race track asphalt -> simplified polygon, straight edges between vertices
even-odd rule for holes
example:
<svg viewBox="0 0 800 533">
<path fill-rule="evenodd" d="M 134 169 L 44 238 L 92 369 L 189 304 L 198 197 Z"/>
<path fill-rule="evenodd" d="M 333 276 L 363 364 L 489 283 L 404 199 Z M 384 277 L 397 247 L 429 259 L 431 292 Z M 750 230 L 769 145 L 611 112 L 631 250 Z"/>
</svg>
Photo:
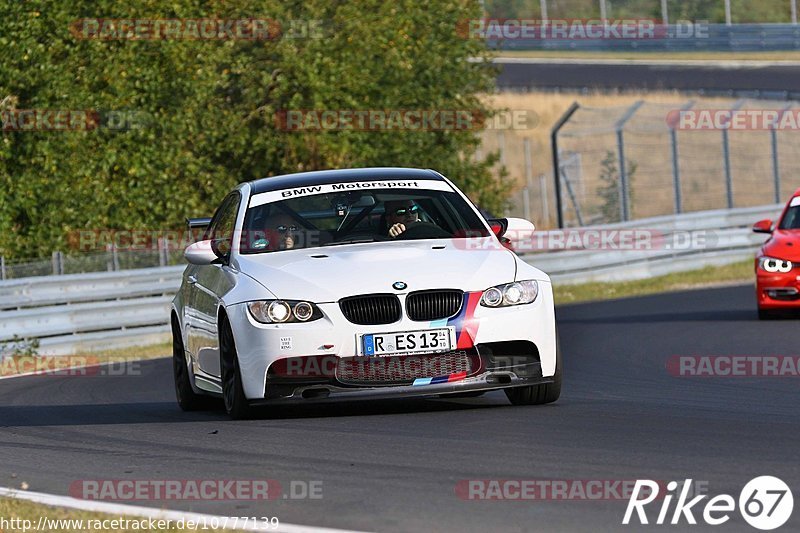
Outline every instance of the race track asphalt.
<svg viewBox="0 0 800 533">
<path fill-rule="evenodd" d="M 149 501 L 132 503 L 234 516 L 276 516 L 284 523 L 373 531 L 641 531 L 643 526 L 621 526 L 626 500 L 480 501 L 460 499 L 454 490 L 460 480 L 512 479 L 543 480 L 698 480 L 707 485 L 709 493 L 738 495 L 747 480 L 764 474 L 783 478 L 799 498 L 800 382 L 798 378 L 692 378 L 671 376 L 665 368 L 668 357 L 678 355 L 798 355 L 800 332 L 798 320 L 757 321 L 751 285 L 684 292 L 561 307 L 557 311 L 565 369 L 564 391 L 558 403 L 542 407 L 511 407 L 502 392 L 471 399 L 397 401 L 284 409 L 250 421 L 229 421 L 222 411 L 183 414 L 174 403 L 169 360 L 146 361 L 125 376 L 35 376 L 0 381 L 0 486 L 16 486 L 25 481 L 32 491 L 67 494 L 71 483 L 84 479 L 184 480 L 189 479 L 276 479 L 286 490 L 292 480 L 322 481 L 322 499 L 261 501 Z M 735 512 L 729 522 L 715 531 L 755 531 Z M 800 511 L 796 510 L 783 531 L 800 530 Z M 678 526 L 660 526 L 661 531 L 706 530 L 683 523 Z"/>
<path fill-rule="evenodd" d="M 499 89 L 525 90 L 530 89 L 559 90 L 563 89 L 582 90 L 657 90 L 697 92 L 713 95 L 748 96 L 783 99 L 800 99 L 800 66 L 796 63 L 764 62 L 747 62 L 731 63 L 708 61 L 650 61 L 600 60 L 594 59 L 576 60 L 501 58 L 494 61 L 500 68 L 496 83 Z"/>
</svg>

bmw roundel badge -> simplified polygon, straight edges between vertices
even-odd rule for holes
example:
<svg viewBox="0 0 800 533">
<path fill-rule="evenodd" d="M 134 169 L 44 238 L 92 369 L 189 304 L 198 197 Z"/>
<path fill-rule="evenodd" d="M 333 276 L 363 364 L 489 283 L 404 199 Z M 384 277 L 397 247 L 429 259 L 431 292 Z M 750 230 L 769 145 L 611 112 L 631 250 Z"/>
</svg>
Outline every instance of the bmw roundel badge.
<svg viewBox="0 0 800 533">
<path fill-rule="evenodd" d="M 392 286 L 394 289 L 398 290 L 402 290 L 407 288 L 407 284 L 406 283 L 401 281 L 396 281 Z"/>
</svg>

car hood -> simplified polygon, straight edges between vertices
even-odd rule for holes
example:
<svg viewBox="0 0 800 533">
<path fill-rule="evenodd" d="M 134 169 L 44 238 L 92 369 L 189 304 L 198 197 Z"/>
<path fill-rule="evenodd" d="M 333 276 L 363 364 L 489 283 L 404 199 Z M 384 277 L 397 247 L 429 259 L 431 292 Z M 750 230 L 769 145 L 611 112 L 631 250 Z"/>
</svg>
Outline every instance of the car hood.
<svg viewBox="0 0 800 533">
<path fill-rule="evenodd" d="M 426 240 L 422 241 L 354 244 L 239 256 L 238 265 L 240 270 L 258 281 L 279 298 L 308 300 L 320 303 L 337 301 L 346 296 L 373 293 L 398 293 L 437 288 L 454 288 L 469 291 L 483 290 L 490 286 L 513 281 L 516 271 L 516 255 L 502 248 L 482 249 L 466 248 L 462 240 Z M 398 292 L 391 286 L 396 282 L 407 283 L 407 289 Z"/>
<path fill-rule="evenodd" d="M 800 262 L 800 230 L 775 230 L 767 241 L 763 244 L 762 249 L 763 254 L 769 256 L 794 262 Z"/>
</svg>

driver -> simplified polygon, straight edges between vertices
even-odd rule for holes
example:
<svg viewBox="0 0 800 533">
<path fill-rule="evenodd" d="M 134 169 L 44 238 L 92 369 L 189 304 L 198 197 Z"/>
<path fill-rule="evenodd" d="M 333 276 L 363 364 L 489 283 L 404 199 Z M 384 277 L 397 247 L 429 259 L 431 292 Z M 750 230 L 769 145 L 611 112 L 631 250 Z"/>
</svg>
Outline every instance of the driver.
<svg viewBox="0 0 800 533">
<path fill-rule="evenodd" d="M 277 238 L 277 242 L 275 242 L 272 248 L 275 250 L 283 250 L 295 248 L 295 236 L 299 229 L 296 221 L 291 216 L 286 213 L 280 211 L 271 215 L 267 220 L 265 230 L 270 234 Z"/>
<path fill-rule="evenodd" d="M 394 200 L 392 201 L 387 201 L 384 205 L 389 236 L 395 238 L 406 230 L 408 225 L 419 222 L 419 215 L 420 207 L 412 200 Z"/>
</svg>

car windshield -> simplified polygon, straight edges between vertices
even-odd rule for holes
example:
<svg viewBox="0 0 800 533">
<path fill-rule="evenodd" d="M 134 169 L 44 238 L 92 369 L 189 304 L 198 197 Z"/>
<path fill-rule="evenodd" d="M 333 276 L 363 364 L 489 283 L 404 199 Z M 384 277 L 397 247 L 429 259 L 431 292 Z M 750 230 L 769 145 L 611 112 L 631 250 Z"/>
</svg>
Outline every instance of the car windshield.
<svg viewBox="0 0 800 533">
<path fill-rule="evenodd" d="M 788 210 L 787 210 L 778 227 L 778 229 L 800 229 L 800 205 L 791 205 Z M 793 203 L 795 203 L 793 199 Z"/>
<path fill-rule="evenodd" d="M 480 218 L 460 195 L 451 191 L 420 189 L 375 189 L 364 191 L 333 192 L 308 195 L 265 203 L 251 201 L 244 220 L 240 253 L 248 254 L 379 241 L 480 237 L 489 236 L 488 231 Z"/>
</svg>

